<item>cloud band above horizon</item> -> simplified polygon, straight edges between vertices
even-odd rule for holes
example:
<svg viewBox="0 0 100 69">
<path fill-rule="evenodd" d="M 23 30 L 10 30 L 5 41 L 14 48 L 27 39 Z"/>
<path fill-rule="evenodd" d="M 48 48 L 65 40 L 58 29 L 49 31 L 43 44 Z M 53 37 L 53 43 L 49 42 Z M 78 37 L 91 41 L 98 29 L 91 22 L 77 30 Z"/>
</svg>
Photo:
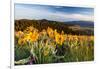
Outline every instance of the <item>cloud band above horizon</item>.
<svg viewBox="0 0 100 69">
<path fill-rule="evenodd" d="M 44 5 L 40 5 L 26 4 L 15 4 L 15 19 L 36 19 L 37 20 L 44 19 L 56 21 L 66 22 L 67 21 L 80 21 L 80 20 L 84 21 L 82 20 L 87 21 L 94 21 L 94 9 L 93 8 L 89 8 L 77 7 L 72 7 L 58 6 L 54 6 Z"/>
</svg>

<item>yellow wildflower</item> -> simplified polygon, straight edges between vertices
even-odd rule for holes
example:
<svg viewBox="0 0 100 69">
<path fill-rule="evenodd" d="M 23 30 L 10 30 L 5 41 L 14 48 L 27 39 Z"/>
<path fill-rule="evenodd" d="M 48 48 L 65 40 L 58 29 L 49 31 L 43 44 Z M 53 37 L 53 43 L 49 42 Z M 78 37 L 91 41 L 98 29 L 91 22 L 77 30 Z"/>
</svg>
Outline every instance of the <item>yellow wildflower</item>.
<svg viewBox="0 0 100 69">
<path fill-rule="evenodd" d="M 38 32 L 34 32 L 31 36 L 31 41 L 33 42 L 37 40 L 39 36 Z"/>
<path fill-rule="evenodd" d="M 15 36 L 18 38 L 24 35 L 25 34 L 21 31 L 17 31 L 19 32 L 15 32 Z"/>
<path fill-rule="evenodd" d="M 47 32 L 50 38 L 54 38 L 54 32 L 52 28 L 48 27 Z"/>
<path fill-rule="evenodd" d="M 26 41 L 22 38 L 21 37 L 18 41 L 18 44 L 21 45 L 25 44 Z"/>
<path fill-rule="evenodd" d="M 60 34 L 55 31 L 55 39 L 56 43 L 60 44 L 61 46 L 63 44 L 66 39 L 66 36 L 63 31 L 61 34 Z"/>
<path fill-rule="evenodd" d="M 60 34 L 58 33 L 55 34 L 55 39 L 56 43 L 60 44 L 60 39 L 61 41 Z"/>
<path fill-rule="evenodd" d="M 64 44 L 63 43 L 66 39 L 66 35 L 61 35 L 60 39 L 61 37 L 60 45 Z"/>
<path fill-rule="evenodd" d="M 26 34 L 25 39 L 28 41 L 33 42 L 37 40 L 39 35 L 38 32 L 34 32 L 36 31 L 32 32 L 28 33 L 30 34 Z"/>
</svg>

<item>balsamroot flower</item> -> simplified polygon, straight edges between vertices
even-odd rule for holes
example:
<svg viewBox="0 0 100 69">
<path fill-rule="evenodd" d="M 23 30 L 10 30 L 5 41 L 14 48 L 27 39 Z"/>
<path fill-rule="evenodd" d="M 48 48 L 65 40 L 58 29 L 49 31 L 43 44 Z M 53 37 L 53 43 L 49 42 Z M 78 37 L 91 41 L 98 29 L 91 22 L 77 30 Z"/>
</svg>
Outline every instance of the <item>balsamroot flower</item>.
<svg viewBox="0 0 100 69">
<path fill-rule="evenodd" d="M 22 37 L 24 34 L 22 31 L 17 31 L 19 32 L 15 32 L 15 36 L 18 38 Z"/>
<path fill-rule="evenodd" d="M 60 34 L 55 31 L 55 39 L 56 43 L 62 45 L 66 39 L 66 34 L 65 36 L 63 32 Z"/>
<path fill-rule="evenodd" d="M 20 38 L 18 41 L 19 46 L 20 45 L 24 45 L 26 42 L 27 41 L 23 38 Z"/>
<path fill-rule="evenodd" d="M 52 28 L 48 27 L 47 30 L 47 32 L 50 38 L 54 38 L 54 32 Z"/>
<path fill-rule="evenodd" d="M 39 36 L 38 32 L 34 31 L 35 32 L 30 32 L 30 33 L 25 35 L 25 39 L 28 41 L 33 42 L 37 40 Z"/>
</svg>

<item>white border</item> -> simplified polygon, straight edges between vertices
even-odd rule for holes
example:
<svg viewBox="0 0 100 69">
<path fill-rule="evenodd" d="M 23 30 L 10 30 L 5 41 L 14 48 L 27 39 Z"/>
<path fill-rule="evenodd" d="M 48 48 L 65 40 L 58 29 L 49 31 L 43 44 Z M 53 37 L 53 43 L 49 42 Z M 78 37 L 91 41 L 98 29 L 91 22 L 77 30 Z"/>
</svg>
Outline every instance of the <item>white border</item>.
<svg viewBox="0 0 100 69">
<path fill-rule="evenodd" d="M 39 4 L 48 5 L 52 5 L 65 6 L 74 6 L 87 7 L 95 7 L 95 0 L 15 0 L 14 3 L 24 3 L 35 4 Z"/>
<path fill-rule="evenodd" d="M 10 22 L 11 27 L 10 25 L 11 36 L 10 34 L 11 39 L 11 43 L 9 44 L 11 44 L 10 49 L 11 49 L 10 52 L 11 53 L 10 56 L 10 61 L 11 59 L 10 64 L 11 66 L 10 67 L 11 69 L 15 69 L 14 66 L 14 1 L 13 0 L 9 0 L 11 1 L 10 5 L 11 7 L 10 11 L 11 9 L 10 16 L 11 14 L 10 18 L 11 19 Z"/>
<path fill-rule="evenodd" d="M 14 69 L 34 69 L 32 68 L 38 69 L 42 68 L 47 69 L 49 66 L 49 69 L 53 68 L 54 66 L 54 68 L 58 67 L 58 69 L 61 69 L 62 65 L 64 68 L 65 69 L 66 69 L 66 65 L 68 69 L 72 67 L 73 66 L 74 67 L 78 67 L 78 64 L 80 64 L 80 66 L 87 66 L 92 64 L 90 63 L 94 64 L 93 60 L 91 63 L 91 61 L 89 62 L 77 62 L 73 63 L 75 62 L 71 63 L 73 62 L 69 63 L 63 63 L 49 64 L 43 64 L 39 65 L 41 64 L 37 65 L 28 65 L 14 66 L 14 36 L 13 38 L 14 34 L 14 3 L 19 3 L 30 4 L 34 4 L 49 5 L 63 6 L 67 6 L 82 7 L 87 7 L 94 8 L 95 7 L 95 3 L 94 0 L 93 1 L 79 0 L 75 1 L 77 0 L 69 0 L 71 1 L 67 0 L 69 1 L 63 0 L 14 0 L 16 1 L 11 0 L 11 68 Z M 59 67 L 60 65 L 61 67 Z"/>
</svg>

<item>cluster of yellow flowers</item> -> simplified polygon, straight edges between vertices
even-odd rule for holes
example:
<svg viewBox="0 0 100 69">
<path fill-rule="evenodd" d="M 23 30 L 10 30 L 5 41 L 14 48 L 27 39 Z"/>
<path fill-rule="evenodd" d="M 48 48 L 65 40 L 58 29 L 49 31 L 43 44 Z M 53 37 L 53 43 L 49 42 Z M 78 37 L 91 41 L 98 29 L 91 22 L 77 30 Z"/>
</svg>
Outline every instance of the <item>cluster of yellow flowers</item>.
<svg viewBox="0 0 100 69">
<path fill-rule="evenodd" d="M 15 35 L 18 39 L 19 37 L 18 44 L 23 44 L 27 41 L 33 42 L 37 41 L 37 40 L 39 37 L 40 36 L 42 35 L 40 34 L 47 35 L 51 38 L 55 40 L 56 43 L 62 45 L 65 40 L 66 40 L 66 36 L 62 30 L 62 33 L 61 34 L 57 32 L 56 28 L 54 31 L 52 28 L 48 27 L 47 30 L 43 29 L 42 32 L 38 32 L 38 30 L 33 27 L 29 27 L 25 30 L 24 31 L 24 32 L 21 31 L 15 32 Z"/>
<path fill-rule="evenodd" d="M 65 31 L 63 31 L 60 33 L 57 32 L 57 29 L 52 30 L 54 29 L 50 28 L 49 26 L 46 31 L 44 28 L 40 33 L 36 28 L 29 26 L 31 27 L 29 27 L 25 30 L 23 32 L 21 31 L 15 32 L 15 35 L 18 39 L 18 44 L 25 44 L 27 42 L 33 42 L 37 41 L 40 36 L 44 35 L 45 37 L 47 34 L 48 37 L 54 40 L 57 44 L 62 45 L 66 40 L 69 41 L 77 41 L 80 40 L 78 41 L 89 40 L 87 39 L 91 40 L 94 40 L 94 37 L 93 36 L 89 36 L 88 38 L 88 36 L 84 36 L 72 35 L 68 35 L 63 32 Z M 41 35 L 41 34 L 42 34 L 42 35 Z"/>
<path fill-rule="evenodd" d="M 29 27 L 23 32 L 21 31 L 15 32 L 15 35 L 18 39 L 18 44 L 21 44 L 19 45 L 24 44 L 27 42 L 34 42 L 38 39 L 39 35 L 38 30 L 33 28 L 34 27 Z"/>
<path fill-rule="evenodd" d="M 67 41 L 90 41 L 88 40 L 93 41 L 94 40 L 94 36 L 90 36 L 82 35 L 67 35 L 66 38 Z"/>
<path fill-rule="evenodd" d="M 58 44 L 62 45 L 65 40 L 66 40 L 66 36 L 62 30 L 62 33 L 61 34 L 57 32 L 56 28 L 53 32 L 53 29 L 48 27 L 47 32 L 50 38 L 53 38 L 56 42 Z"/>
</svg>

